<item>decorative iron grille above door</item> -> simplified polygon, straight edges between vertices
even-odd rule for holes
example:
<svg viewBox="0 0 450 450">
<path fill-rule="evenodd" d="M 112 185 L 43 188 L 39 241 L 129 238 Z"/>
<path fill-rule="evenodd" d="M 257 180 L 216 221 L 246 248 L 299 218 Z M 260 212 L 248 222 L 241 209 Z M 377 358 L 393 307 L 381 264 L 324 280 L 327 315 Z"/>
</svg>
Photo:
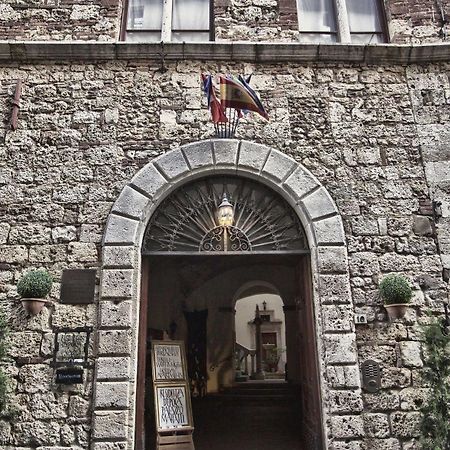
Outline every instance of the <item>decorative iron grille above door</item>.
<svg viewBox="0 0 450 450">
<path fill-rule="evenodd" d="M 148 254 L 174 252 L 188 253 L 209 252 L 308 252 L 308 247 L 303 228 L 293 209 L 277 194 L 260 183 L 244 178 L 229 176 L 212 176 L 185 185 L 173 192 L 158 208 L 152 217 L 147 227 L 144 238 L 143 253 Z"/>
</svg>

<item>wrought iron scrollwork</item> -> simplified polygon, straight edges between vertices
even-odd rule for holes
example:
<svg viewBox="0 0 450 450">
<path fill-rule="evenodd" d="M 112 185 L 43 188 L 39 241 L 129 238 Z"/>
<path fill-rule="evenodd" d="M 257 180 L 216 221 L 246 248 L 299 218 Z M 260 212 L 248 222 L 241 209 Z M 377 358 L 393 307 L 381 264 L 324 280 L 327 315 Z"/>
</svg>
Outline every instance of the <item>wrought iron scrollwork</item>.
<svg viewBox="0 0 450 450">
<path fill-rule="evenodd" d="M 289 205 L 277 194 L 263 185 L 248 179 L 230 176 L 214 176 L 199 180 L 181 187 L 169 196 L 159 207 L 149 222 L 144 238 L 143 253 L 178 252 L 220 252 L 291 251 L 308 249 L 304 231 L 297 216 Z M 227 193 L 228 197 L 234 208 L 234 225 L 225 227 L 219 226 L 217 219 L 217 209 L 221 202 L 223 193 Z"/>
</svg>

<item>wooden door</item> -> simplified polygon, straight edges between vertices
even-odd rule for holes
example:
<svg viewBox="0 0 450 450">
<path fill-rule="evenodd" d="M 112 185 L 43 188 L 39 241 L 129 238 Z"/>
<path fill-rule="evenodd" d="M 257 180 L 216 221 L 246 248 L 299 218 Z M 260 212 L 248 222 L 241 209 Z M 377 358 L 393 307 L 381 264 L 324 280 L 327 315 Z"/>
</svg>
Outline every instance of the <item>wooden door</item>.
<svg viewBox="0 0 450 450">
<path fill-rule="evenodd" d="M 298 268 L 298 272 L 300 282 L 299 289 L 299 299 L 297 311 L 298 316 L 299 344 L 301 364 L 300 371 L 300 383 L 302 414 L 302 433 L 303 443 L 305 447 L 311 450 L 322 450 L 323 444 L 319 382 L 315 326 L 312 293 L 312 284 L 309 258 L 303 258 Z"/>
</svg>

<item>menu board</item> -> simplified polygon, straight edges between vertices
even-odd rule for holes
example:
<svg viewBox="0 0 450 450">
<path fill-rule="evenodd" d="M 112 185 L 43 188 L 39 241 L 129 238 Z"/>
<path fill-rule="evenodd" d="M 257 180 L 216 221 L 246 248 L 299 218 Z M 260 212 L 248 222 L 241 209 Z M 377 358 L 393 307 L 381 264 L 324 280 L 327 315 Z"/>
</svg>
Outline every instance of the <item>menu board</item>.
<svg viewBox="0 0 450 450">
<path fill-rule="evenodd" d="M 192 419 L 189 394 L 187 383 L 178 383 L 176 384 L 156 384 L 155 389 L 157 430 L 162 431 L 179 430 L 187 427 L 192 428 Z"/>
<path fill-rule="evenodd" d="M 183 341 L 152 341 L 152 366 L 153 380 L 155 395 L 156 427 L 158 432 L 168 432 L 186 429 L 192 431 L 193 425 L 189 385 L 187 378 L 186 360 Z"/>
<path fill-rule="evenodd" d="M 184 346 L 182 342 L 165 342 L 157 341 L 152 343 L 153 381 L 186 380 Z"/>
</svg>

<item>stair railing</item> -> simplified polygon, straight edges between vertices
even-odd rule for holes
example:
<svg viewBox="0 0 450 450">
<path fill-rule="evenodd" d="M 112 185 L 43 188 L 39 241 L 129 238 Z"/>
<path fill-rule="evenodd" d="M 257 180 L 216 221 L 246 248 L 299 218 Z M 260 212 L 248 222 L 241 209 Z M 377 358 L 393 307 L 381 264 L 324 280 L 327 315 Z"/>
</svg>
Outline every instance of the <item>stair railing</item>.
<svg viewBox="0 0 450 450">
<path fill-rule="evenodd" d="M 239 371 L 245 375 L 252 376 L 256 371 L 256 349 L 250 349 L 236 342 L 235 345 L 235 360 L 236 368 L 235 366 L 236 371 Z M 250 361 L 251 372 L 249 374 L 249 357 Z"/>
</svg>

